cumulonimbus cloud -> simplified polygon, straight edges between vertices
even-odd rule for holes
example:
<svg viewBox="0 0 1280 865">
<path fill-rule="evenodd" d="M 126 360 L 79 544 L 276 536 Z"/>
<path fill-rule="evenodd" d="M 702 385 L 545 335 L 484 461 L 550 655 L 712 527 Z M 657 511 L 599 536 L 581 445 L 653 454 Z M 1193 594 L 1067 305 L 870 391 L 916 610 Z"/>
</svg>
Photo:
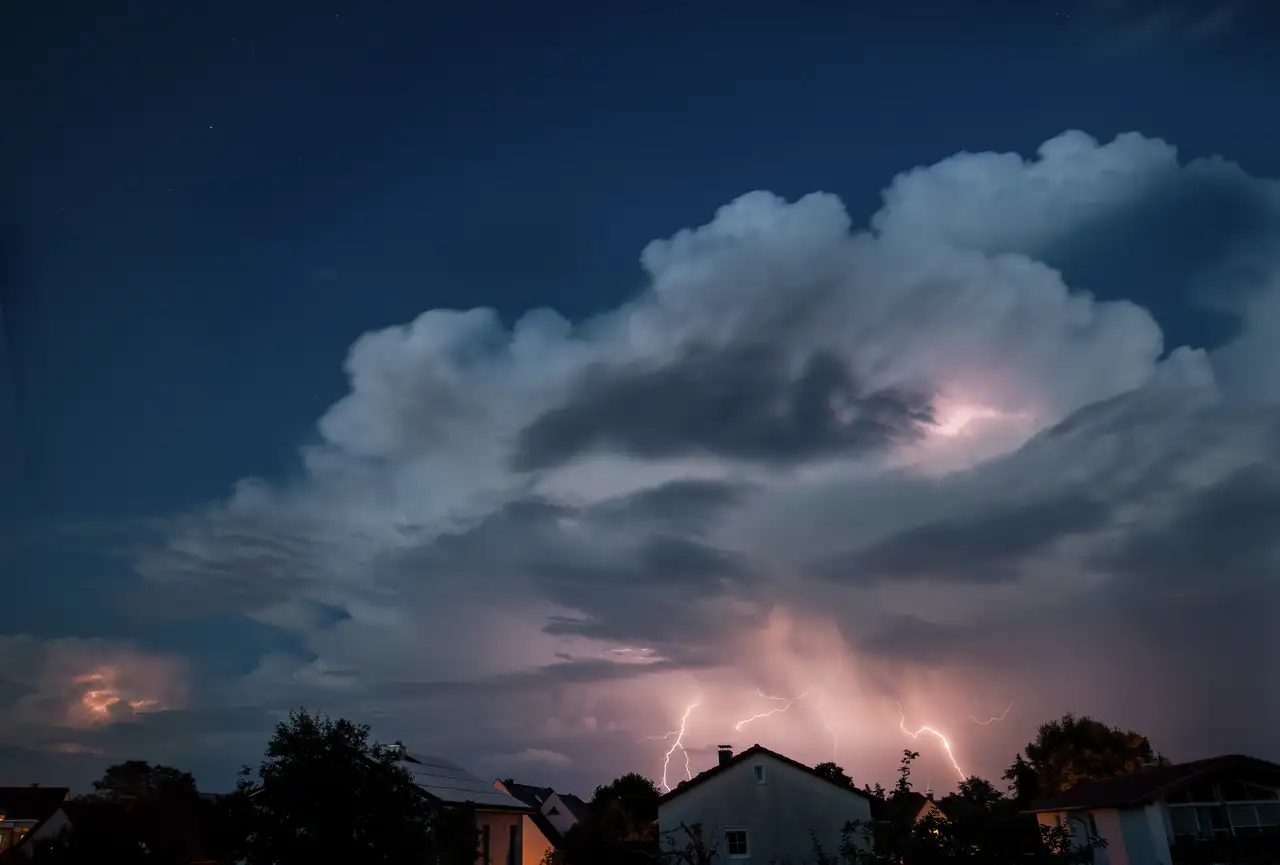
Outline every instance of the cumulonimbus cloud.
<svg viewBox="0 0 1280 865">
<path fill-rule="evenodd" d="M 718 742 L 765 691 L 819 689 L 823 697 L 754 727 L 751 735 L 815 761 L 836 755 L 861 779 L 886 775 L 902 742 L 894 706 L 962 720 L 978 698 L 1023 706 L 1021 726 L 975 728 L 972 757 L 988 773 L 1047 715 L 1077 709 L 1150 730 L 1171 754 L 1231 746 L 1275 754 L 1274 723 L 1225 721 L 1213 684 L 1244 652 L 1275 674 L 1275 639 L 1232 627 L 1274 601 L 1277 426 L 1274 331 L 1280 300 L 1275 238 L 1261 229 L 1280 212 L 1278 188 L 1220 160 L 1181 163 L 1171 145 L 1134 134 L 1103 144 L 1075 131 L 1046 142 L 1033 160 L 1013 154 L 960 154 L 896 177 L 863 231 L 834 196 L 816 193 L 791 202 L 760 191 L 724 205 L 707 224 L 653 242 L 641 254 L 650 285 L 628 304 L 586 322 L 535 309 L 506 330 L 492 310 L 429 310 L 412 322 L 359 337 L 345 361 L 351 390 L 319 420 L 320 443 L 303 450 L 304 475 L 289 484 L 246 479 L 226 502 L 175 522 L 168 538 L 136 559 L 149 590 L 187 593 L 294 632 L 307 652 L 263 662 L 242 699 L 320 695 L 327 704 L 462 754 L 557 753 L 585 773 L 655 768 L 643 735 L 664 732 L 697 700 L 691 742 Z M 1155 319 L 1136 302 L 1075 291 L 1046 260 L 1146 201 L 1192 185 L 1238 193 L 1263 220 L 1204 275 L 1205 299 L 1212 299 L 1213 274 L 1232 273 L 1230 308 L 1243 317 L 1243 340 L 1214 352 L 1166 345 Z M 1277 708 L 1258 692 L 1234 696 L 1230 718 L 1260 718 Z M 1190 633 L 1206 641 L 1192 661 L 1173 648 Z M 617 663 L 618 648 L 643 647 L 647 663 Z M 1135 677 L 1153 699 L 1133 705 Z"/>
</svg>

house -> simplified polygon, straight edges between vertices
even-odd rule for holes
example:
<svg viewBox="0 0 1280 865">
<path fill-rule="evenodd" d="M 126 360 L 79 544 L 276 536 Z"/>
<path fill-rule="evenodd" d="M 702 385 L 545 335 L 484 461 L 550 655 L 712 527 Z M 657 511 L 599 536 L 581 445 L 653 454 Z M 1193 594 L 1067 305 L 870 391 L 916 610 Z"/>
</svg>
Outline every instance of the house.
<svg viewBox="0 0 1280 865">
<path fill-rule="evenodd" d="M 1033 804 L 1029 810 L 1041 826 L 1068 826 L 1078 843 L 1091 835 L 1107 840 L 1106 848 L 1095 851 L 1094 865 L 1175 865 L 1189 856 L 1197 858 L 1216 850 L 1264 845 L 1280 846 L 1280 764 L 1240 755 L 1229 755 L 1191 762 L 1150 767 L 1133 774 L 1088 782 Z M 1212 855 L 1204 861 L 1227 861 Z"/>
<path fill-rule="evenodd" d="M 532 812 L 531 807 L 510 794 L 482 780 L 443 758 L 427 756 L 415 756 L 402 749 L 397 764 L 409 773 L 418 787 L 429 800 L 442 807 L 470 806 L 474 811 L 480 836 L 480 849 L 476 865 L 524 865 L 524 817 Z"/>
<path fill-rule="evenodd" d="M 728 746 L 721 746 L 717 765 L 674 788 L 659 799 L 659 831 L 664 846 L 684 846 L 688 840 L 682 828 L 701 824 L 703 839 L 716 850 L 711 862 L 726 863 L 745 860 L 762 865 L 787 862 L 798 864 L 813 861 L 815 839 L 827 854 L 836 856 L 841 846 L 844 827 L 851 821 L 870 822 L 872 795 L 821 775 L 805 765 L 757 744 L 735 756 Z M 868 842 L 859 834 L 852 839 L 865 847 Z"/>
<path fill-rule="evenodd" d="M 562 849 L 565 834 L 586 815 L 586 803 L 571 794 L 562 794 L 549 787 L 538 787 L 522 784 L 509 780 L 498 780 L 492 785 L 497 789 L 510 794 L 530 807 L 530 813 L 525 815 L 522 832 L 523 838 L 523 865 L 539 865 L 548 851 Z"/>
<path fill-rule="evenodd" d="M 44 787 L 32 785 L 24 787 L 0 787 L 0 854 L 14 847 L 31 831 L 55 815 L 62 804 L 70 799 L 70 789 L 63 787 Z"/>
<path fill-rule="evenodd" d="M 27 832 L 16 845 L 0 856 L 0 862 L 39 860 L 42 842 L 79 839 L 103 859 L 127 859 L 145 848 L 168 861 L 177 861 L 195 865 L 212 865 L 218 860 L 201 838 L 198 824 L 187 820 L 174 810 L 159 816 L 141 814 L 128 800 L 92 798 L 60 801 L 55 811 Z"/>
</svg>

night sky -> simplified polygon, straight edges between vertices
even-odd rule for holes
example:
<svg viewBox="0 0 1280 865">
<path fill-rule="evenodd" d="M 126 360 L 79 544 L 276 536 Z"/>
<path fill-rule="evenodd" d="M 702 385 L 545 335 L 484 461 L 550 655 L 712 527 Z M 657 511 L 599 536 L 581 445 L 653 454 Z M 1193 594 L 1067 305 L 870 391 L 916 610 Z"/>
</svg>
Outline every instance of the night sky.
<svg viewBox="0 0 1280 865">
<path fill-rule="evenodd" d="M 586 5 L 291 2 L 6 2 L 0 12 L 0 177 L 0 576 L 0 783 L 86 784 L 111 762 L 138 757 L 190 769 L 206 789 L 226 790 L 290 707 L 346 716 L 475 771 L 583 793 L 625 770 L 663 779 L 664 734 L 681 726 L 693 771 L 713 764 L 715 745 L 762 743 L 809 763 L 835 758 L 858 782 L 888 781 L 904 746 L 923 752 L 919 771 L 940 791 L 971 771 L 995 779 L 1041 723 L 1070 710 L 1142 732 L 1175 761 L 1235 751 L 1280 760 L 1280 532 L 1280 60 L 1280 7 L 1260 0 L 1213 4 L 1152 0 L 1033 2 L 653 2 Z M 930 731 L 908 739 L 923 724 L 949 736 L 958 766 Z M 685 776 L 678 750 L 667 781 Z"/>
</svg>

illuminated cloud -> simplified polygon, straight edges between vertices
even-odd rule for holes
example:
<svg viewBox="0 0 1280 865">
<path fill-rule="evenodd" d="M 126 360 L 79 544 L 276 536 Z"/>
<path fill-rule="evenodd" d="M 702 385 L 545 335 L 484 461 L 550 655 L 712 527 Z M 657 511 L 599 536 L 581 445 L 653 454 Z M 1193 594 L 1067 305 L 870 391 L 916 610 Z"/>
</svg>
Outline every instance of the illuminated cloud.
<svg viewBox="0 0 1280 865">
<path fill-rule="evenodd" d="M 359 337 L 346 358 L 350 392 L 322 416 L 298 481 L 242 480 L 228 501 L 173 521 L 167 537 L 135 560 L 151 597 L 182 597 L 184 608 L 238 612 L 291 634 L 303 649 L 266 655 L 249 676 L 223 685 L 223 698 L 279 711 L 304 703 L 372 722 L 378 734 L 488 765 L 553 753 L 534 773 L 584 786 L 626 769 L 659 774 L 667 751 L 645 737 L 668 733 L 694 702 L 678 759 L 708 766 L 717 743 L 770 744 L 811 762 L 837 757 L 858 781 L 888 778 L 903 746 L 919 747 L 938 784 L 955 772 L 946 754 L 906 735 L 927 724 L 945 732 L 963 766 L 994 777 L 1040 721 L 1072 709 L 1148 730 L 1173 757 L 1231 748 L 1278 756 L 1273 724 L 1241 722 L 1276 710 L 1259 691 L 1225 693 L 1222 673 L 1248 658 L 1258 682 L 1276 675 L 1276 647 L 1263 615 L 1276 604 L 1277 426 L 1280 303 L 1277 188 L 1220 159 L 1183 164 L 1167 143 L 1130 134 L 1105 144 L 1071 131 L 1043 144 L 1034 160 L 1011 154 L 960 154 L 895 177 L 865 231 L 833 196 L 816 193 L 791 202 L 757 191 L 724 205 L 708 223 L 653 242 L 641 252 L 650 285 L 629 304 L 583 323 L 538 309 L 506 329 L 492 310 L 429 310 L 411 322 Z M 1167 345 L 1153 317 L 1139 305 L 1074 291 L 1053 263 L 1145 207 L 1194 200 L 1205 190 L 1241 206 L 1241 235 L 1199 280 L 1206 300 L 1243 316 L 1240 341 L 1212 353 Z M 172 692 L 129 685 L 121 677 L 78 684 L 129 700 L 178 700 Z M 735 731 L 736 722 L 804 693 L 805 699 Z M 998 724 L 980 724 L 1011 702 L 1017 707 Z M 64 681 L 108 669 L 85 663 Z"/>
<path fill-rule="evenodd" d="M 128 645 L 104 640 L 66 639 L 42 642 L 30 637 L 0 637 L 0 657 L 5 679 L 23 686 L 22 693 L 8 706 L 0 707 L 0 716 L 16 727 L 37 727 L 69 730 L 94 728 L 132 721 L 142 715 L 184 708 L 187 689 L 182 664 L 174 659 L 148 654 Z M 64 748 L 88 746 L 58 745 Z"/>
</svg>

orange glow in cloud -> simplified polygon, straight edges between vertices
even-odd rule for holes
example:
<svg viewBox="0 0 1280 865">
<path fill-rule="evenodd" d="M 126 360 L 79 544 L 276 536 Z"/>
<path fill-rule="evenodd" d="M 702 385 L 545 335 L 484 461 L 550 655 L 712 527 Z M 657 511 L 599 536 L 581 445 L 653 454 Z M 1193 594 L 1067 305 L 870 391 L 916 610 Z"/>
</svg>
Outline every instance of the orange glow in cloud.
<svg viewBox="0 0 1280 865">
<path fill-rule="evenodd" d="M 79 706 L 72 709 L 73 722 L 78 721 L 93 726 L 109 723 L 120 716 L 126 707 L 135 714 L 166 709 L 159 700 L 133 697 L 124 694 L 119 683 L 120 671 L 115 666 L 105 665 L 89 673 L 74 677 L 71 684 L 83 688 L 79 700 Z"/>
</svg>

